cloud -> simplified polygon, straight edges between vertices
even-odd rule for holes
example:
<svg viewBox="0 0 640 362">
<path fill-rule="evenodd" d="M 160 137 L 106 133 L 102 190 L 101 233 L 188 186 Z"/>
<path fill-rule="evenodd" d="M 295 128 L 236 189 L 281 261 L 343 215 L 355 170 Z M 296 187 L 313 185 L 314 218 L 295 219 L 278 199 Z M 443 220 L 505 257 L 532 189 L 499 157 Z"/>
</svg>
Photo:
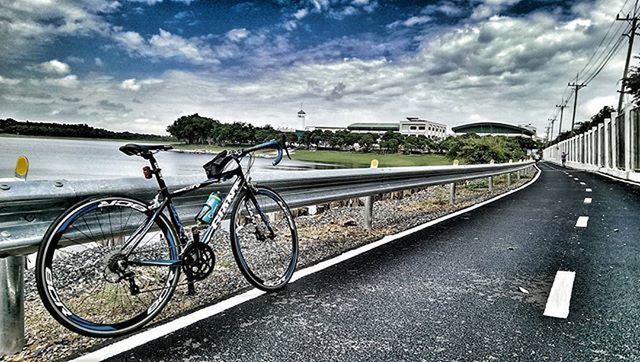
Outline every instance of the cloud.
<svg viewBox="0 0 640 362">
<path fill-rule="evenodd" d="M 308 10 L 304 8 L 297 10 L 294 14 L 293 12 L 293 17 L 297 20 L 299 20 L 307 16 L 309 12 L 308 11 Z"/>
<path fill-rule="evenodd" d="M 0 61 L 19 61 L 26 56 L 33 55 L 41 45 L 47 43 L 60 36 L 86 36 L 94 34 L 106 34 L 109 30 L 110 26 L 101 15 L 115 11 L 119 8 L 119 2 L 110 0 L 92 0 L 85 2 L 35 1 L 3 1 L 2 6 L 2 17 L 0 17 Z"/>
<path fill-rule="evenodd" d="M 81 101 L 81 99 L 77 97 L 61 97 L 60 99 L 65 101 L 68 102 L 72 103 L 76 103 Z"/>
<path fill-rule="evenodd" d="M 250 33 L 247 29 L 243 28 L 239 28 L 237 29 L 233 29 L 227 32 L 226 36 L 229 40 L 233 42 L 237 42 L 247 37 Z"/>
<path fill-rule="evenodd" d="M 139 83 L 137 83 L 135 78 L 131 78 L 133 79 L 128 79 L 123 81 L 120 85 L 120 88 L 127 90 L 136 91 L 140 90 L 141 86 Z"/>
<path fill-rule="evenodd" d="M 411 27 L 415 25 L 423 24 L 429 22 L 432 18 L 428 16 L 413 16 L 403 22 L 403 26 Z"/>
<path fill-rule="evenodd" d="M 103 109 L 108 111 L 126 113 L 131 112 L 131 109 L 127 107 L 123 104 L 122 103 L 118 103 L 107 100 L 100 100 L 97 104 L 99 107 Z"/>
<path fill-rule="evenodd" d="M 387 25 L 387 28 L 392 29 L 398 28 L 398 27 L 402 26 L 407 27 L 412 27 L 418 25 L 419 25 L 430 22 L 433 19 L 429 16 L 425 16 L 424 15 L 420 16 L 413 16 L 405 20 L 397 20 Z"/>
<path fill-rule="evenodd" d="M 2 76 L 0 76 L 0 84 L 5 85 L 16 85 L 20 83 L 22 81 L 18 79 L 6 78 Z"/>
<path fill-rule="evenodd" d="M 152 6 L 163 2 L 163 0 L 126 0 L 133 3 L 141 3 L 145 4 L 149 6 Z M 168 0 L 168 2 L 183 3 L 181 4 L 189 5 L 198 0 Z"/>
<path fill-rule="evenodd" d="M 460 16 L 464 14 L 465 10 L 464 5 L 459 5 L 451 1 L 440 1 L 439 3 L 435 4 L 428 5 L 422 9 L 422 13 L 429 15 L 433 15 L 439 13 L 449 16 Z"/>
<path fill-rule="evenodd" d="M 104 65 L 104 63 L 100 57 L 95 57 L 94 60 L 95 65 L 99 67 L 103 67 Z"/>
<path fill-rule="evenodd" d="M 147 41 L 138 33 L 131 31 L 117 32 L 113 35 L 113 39 L 123 48 L 132 55 L 146 57 L 153 59 L 168 59 L 173 58 L 186 61 L 195 64 L 210 64 L 219 62 L 216 58 L 214 52 L 206 43 L 203 38 L 194 37 L 188 39 L 171 33 L 163 29 L 159 29 L 159 33 L 151 36 Z"/>
<path fill-rule="evenodd" d="M 44 83 L 50 85 L 66 88 L 75 88 L 80 84 L 76 75 L 67 75 L 67 76 L 60 78 L 45 78 Z"/>
<path fill-rule="evenodd" d="M 35 68 L 44 73 L 52 74 L 57 75 L 65 75 L 70 73 L 71 69 L 69 65 L 56 59 L 54 59 L 49 61 L 41 63 Z"/>
<path fill-rule="evenodd" d="M 488 18 L 492 16 L 497 15 L 503 10 L 520 2 L 522 0 L 485 0 L 484 2 L 476 7 L 470 17 L 473 20 L 479 20 Z"/>
<path fill-rule="evenodd" d="M 298 27 L 306 27 L 305 22 L 340 11 L 350 6 L 363 13 L 364 2 L 343 1 L 339 3 L 318 1 L 307 5 L 308 15 L 297 20 L 294 15 L 301 5 L 297 4 L 279 13 L 279 24 L 266 29 L 247 28 L 248 35 L 235 43 L 222 32 L 213 36 L 181 36 L 162 29 L 155 34 L 140 33 L 112 27 L 104 34 L 133 57 L 155 62 L 170 60 L 171 67 L 153 67 L 153 74 L 141 71 L 129 76 L 93 72 L 61 75 L 34 72 L 27 76 L 6 72 L 0 79 L 1 84 L 20 83 L 19 87 L 0 87 L 0 108 L 17 118 L 67 122 L 86 122 L 116 130 L 133 130 L 163 133 L 166 126 L 181 115 L 197 112 L 226 121 L 234 120 L 294 127 L 300 102 L 304 102 L 310 120 L 316 124 L 343 126 L 356 121 L 394 122 L 410 114 L 452 125 L 477 120 L 490 120 L 518 124 L 531 122 L 541 130 L 571 77 L 583 66 L 622 4 L 620 0 L 596 0 L 560 10 L 547 8 L 527 14 L 509 15 L 506 10 L 514 3 L 489 1 L 474 4 L 490 7 L 492 15 L 470 18 L 475 8 L 462 1 L 439 1 L 401 17 L 395 30 L 349 34 L 302 46 L 282 28 L 282 22 L 292 20 Z M 616 98 L 616 82 L 621 76 L 621 54 L 614 58 L 595 81 L 581 91 L 577 120 L 585 119 Z M 422 16 L 434 18 L 427 29 L 415 21 L 410 28 L 403 22 Z M 442 13 L 468 17 L 441 26 Z M 190 64 L 211 64 L 211 60 L 225 59 L 224 65 L 194 67 Z M 176 60 L 188 63 L 174 66 Z"/>
</svg>

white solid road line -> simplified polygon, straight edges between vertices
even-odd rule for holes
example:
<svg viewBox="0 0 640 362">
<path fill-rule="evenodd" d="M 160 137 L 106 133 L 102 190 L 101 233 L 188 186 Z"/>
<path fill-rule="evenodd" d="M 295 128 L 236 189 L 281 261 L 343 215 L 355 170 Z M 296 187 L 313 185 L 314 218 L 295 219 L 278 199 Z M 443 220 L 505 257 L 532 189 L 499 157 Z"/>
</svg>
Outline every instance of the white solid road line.
<svg viewBox="0 0 640 362">
<path fill-rule="evenodd" d="M 586 228 L 588 223 L 589 217 L 587 216 L 580 216 L 577 221 L 575 227 L 579 227 Z"/>
<path fill-rule="evenodd" d="M 143 331 L 75 359 L 70 362 L 102 361 L 135 348 L 151 341 L 157 339 L 202 320 L 208 318 L 247 301 L 257 298 L 266 293 L 256 289 L 253 289 L 171 321 Z M 518 188 L 471 206 L 393 235 L 388 235 L 377 241 L 352 250 L 330 259 L 298 271 L 294 275 L 290 283 L 366 252 L 370 250 L 447 220 L 458 216 L 508 196 L 529 186 L 538 180 L 542 172 L 539 167 L 535 166 L 538 171 L 533 179 Z"/>
<path fill-rule="evenodd" d="M 586 188 L 585 191 L 590 193 L 591 191 L 592 193 L 592 189 L 590 188 Z"/>
<path fill-rule="evenodd" d="M 584 204 L 591 204 L 592 202 L 592 198 L 585 198 L 584 200 Z"/>
<path fill-rule="evenodd" d="M 568 316 L 573 285 L 575 278 L 575 272 L 569 271 L 558 271 L 555 277 L 547 302 L 543 316 L 566 319 Z"/>
</svg>

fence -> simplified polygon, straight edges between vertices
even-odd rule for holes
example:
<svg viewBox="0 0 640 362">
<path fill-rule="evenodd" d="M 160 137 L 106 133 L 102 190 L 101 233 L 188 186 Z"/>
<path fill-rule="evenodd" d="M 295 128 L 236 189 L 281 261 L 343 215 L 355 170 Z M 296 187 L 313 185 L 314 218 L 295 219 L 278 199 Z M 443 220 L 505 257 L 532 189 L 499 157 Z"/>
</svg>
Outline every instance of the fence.
<svg viewBox="0 0 640 362">
<path fill-rule="evenodd" d="M 49 225 L 66 208 L 84 197 L 103 195 L 124 194 L 150 201 L 157 191 L 157 183 L 140 178 L 127 178 L 84 181 L 69 181 L 65 180 L 20 182 L 0 181 L 0 270 L 0 285 L 0 355 L 20 350 L 24 342 L 23 317 L 24 283 L 22 270 L 25 264 L 25 255 L 35 251 Z M 293 171 L 277 173 L 257 173 L 252 176 L 256 183 L 275 188 L 293 209 L 340 200 L 367 197 L 363 214 L 364 224 L 370 227 L 374 200 L 370 196 L 409 189 L 422 188 L 427 186 L 450 184 L 450 202 L 455 202 L 455 182 L 486 178 L 491 189 L 494 177 L 505 173 L 510 183 L 512 173 L 534 172 L 533 162 L 528 161 L 503 164 L 452 166 L 409 167 L 395 168 Z M 176 199 L 178 212 L 185 221 L 193 220 L 205 199 L 207 194 L 213 191 L 227 192 L 231 183 L 222 183 L 189 194 Z M 179 188 L 203 181 L 202 177 L 191 176 L 166 179 L 171 188 Z"/>
<path fill-rule="evenodd" d="M 561 164 L 561 153 L 567 153 L 567 166 L 584 170 L 605 173 L 620 178 L 640 182 L 640 108 L 628 103 L 620 114 L 614 113 L 602 123 L 592 127 L 589 131 L 558 143 L 543 150 L 543 159 Z"/>
</svg>

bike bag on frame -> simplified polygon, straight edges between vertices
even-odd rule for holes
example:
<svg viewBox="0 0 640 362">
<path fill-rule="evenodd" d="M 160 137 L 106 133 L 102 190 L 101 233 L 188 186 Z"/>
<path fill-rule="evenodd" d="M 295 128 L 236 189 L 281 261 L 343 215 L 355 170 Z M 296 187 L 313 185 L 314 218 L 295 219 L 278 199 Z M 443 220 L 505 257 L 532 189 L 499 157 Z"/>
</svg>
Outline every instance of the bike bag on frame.
<svg viewBox="0 0 640 362">
<path fill-rule="evenodd" d="M 222 179 L 226 177 L 231 175 L 240 166 L 233 156 L 229 155 L 225 149 L 219 153 L 210 161 L 206 163 L 203 167 L 207 175 L 207 179 Z"/>
</svg>

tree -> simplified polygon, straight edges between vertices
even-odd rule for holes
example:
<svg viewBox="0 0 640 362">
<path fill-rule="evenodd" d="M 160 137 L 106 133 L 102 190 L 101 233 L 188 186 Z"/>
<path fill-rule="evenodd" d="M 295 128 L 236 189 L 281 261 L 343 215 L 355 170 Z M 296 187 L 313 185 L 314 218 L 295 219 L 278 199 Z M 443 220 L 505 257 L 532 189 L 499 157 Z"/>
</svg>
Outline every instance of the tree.
<svg viewBox="0 0 640 362">
<path fill-rule="evenodd" d="M 207 117 L 203 117 L 196 113 L 196 114 L 180 117 L 172 124 L 167 127 L 167 131 L 173 136 L 189 144 L 198 143 L 209 143 L 211 130 L 219 126 L 220 122 Z"/>
<path fill-rule="evenodd" d="M 625 92 L 633 96 L 634 102 L 638 105 L 640 105 L 640 67 L 632 67 L 630 72 L 625 83 Z M 635 58 L 639 58 L 637 55 Z"/>
<path fill-rule="evenodd" d="M 448 150 L 447 157 L 451 159 L 461 159 L 471 164 L 484 163 L 488 163 L 492 160 L 499 163 L 507 162 L 510 160 L 518 160 L 526 157 L 526 151 L 522 149 L 517 141 L 513 138 L 502 136 L 486 136 L 480 137 L 476 135 L 465 135 L 458 137 L 451 137 L 447 139 L 447 144 Z"/>
<path fill-rule="evenodd" d="M 357 142 L 364 152 L 369 152 L 376 141 L 376 139 L 373 134 L 369 133 L 361 133 L 359 137 L 357 141 Z"/>
</svg>

